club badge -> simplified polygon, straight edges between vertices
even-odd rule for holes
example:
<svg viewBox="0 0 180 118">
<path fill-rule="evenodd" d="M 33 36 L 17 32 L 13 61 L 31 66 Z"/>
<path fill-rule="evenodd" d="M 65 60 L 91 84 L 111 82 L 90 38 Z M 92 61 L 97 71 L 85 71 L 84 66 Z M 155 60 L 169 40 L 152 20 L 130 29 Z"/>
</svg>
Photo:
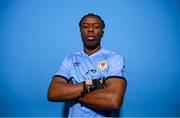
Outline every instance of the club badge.
<svg viewBox="0 0 180 118">
<path fill-rule="evenodd" d="M 104 60 L 102 61 L 100 61 L 98 65 L 98 69 L 101 70 L 106 70 L 108 67 L 108 65 L 106 61 Z"/>
</svg>

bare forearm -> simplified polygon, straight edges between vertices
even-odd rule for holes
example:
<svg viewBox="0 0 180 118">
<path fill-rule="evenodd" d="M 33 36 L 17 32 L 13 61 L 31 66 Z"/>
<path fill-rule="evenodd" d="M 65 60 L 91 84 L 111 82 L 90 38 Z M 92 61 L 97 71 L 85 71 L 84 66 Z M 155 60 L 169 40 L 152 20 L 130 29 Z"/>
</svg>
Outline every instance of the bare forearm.
<svg viewBox="0 0 180 118">
<path fill-rule="evenodd" d="M 73 84 L 68 84 L 66 85 L 57 85 L 55 89 L 54 88 L 54 93 L 56 97 L 55 97 L 57 101 L 72 100 L 77 98 L 80 97 L 80 94 L 82 90 L 82 85 L 81 84 L 71 85 Z"/>
<path fill-rule="evenodd" d="M 83 85 L 82 83 L 78 84 L 71 84 L 59 82 L 56 82 L 56 84 L 50 85 L 48 95 L 48 100 L 53 101 L 62 101 L 69 100 L 73 100 L 79 97 L 80 97 L 81 93 L 83 90 Z"/>
<path fill-rule="evenodd" d="M 126 86 L 126 82 L 124 80 L 118 79 L 114 78 L 116 79 L 111 79 L 106 81 L 106 87 L 103 89 L 99 89 L 92 92 L 88 93 L 82 98 L 80 98 L 80 101 L 85 104 L 96 108 L 103 109 L 112 109 L 116 110 L 119 109 L 123 101 L 123 99 L 125 92 Z"/>
<path fill-rule="evenodd" d="M 114 97 L 113 91 L 112 91 L 105 89 L 101 89 L 99 90 L 98 90 L 91 92 L 87 94 L 82 98 L 82 97 L 79 99 L 82 103 L 93 107 L 95 108 L 102 109 L 108 109 L 106 110 L 113 109 L 118 109 L 120 105 L 121 99 L 120 99 L 115 96 Z M 117 100 L 118 99 L 120 100 Z"/>
</svg>

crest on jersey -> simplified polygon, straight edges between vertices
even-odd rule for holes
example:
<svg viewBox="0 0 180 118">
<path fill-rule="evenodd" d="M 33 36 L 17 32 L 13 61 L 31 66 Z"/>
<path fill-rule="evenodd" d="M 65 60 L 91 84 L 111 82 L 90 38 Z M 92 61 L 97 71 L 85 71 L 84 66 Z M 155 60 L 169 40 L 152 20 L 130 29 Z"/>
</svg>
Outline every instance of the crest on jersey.
<svg viewBox="0 0 180 118">
<path fill-rule="evenodd" d="M 99 70 L 106 70 L 108 67 L 108 65 L 106 61 L 104 60 L 103 60 L 99 62 L 98 67 Z"/>
</svg>

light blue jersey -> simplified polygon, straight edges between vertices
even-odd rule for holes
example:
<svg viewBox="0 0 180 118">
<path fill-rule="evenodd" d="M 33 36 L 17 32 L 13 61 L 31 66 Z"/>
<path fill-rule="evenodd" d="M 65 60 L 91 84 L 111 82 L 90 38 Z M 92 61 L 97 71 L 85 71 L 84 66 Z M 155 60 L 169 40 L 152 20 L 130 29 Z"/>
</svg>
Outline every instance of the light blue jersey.
<svg viewBox="0 0 180 118">
<path fill-rule="evenodd" d="M 85 81 L 85 80 L 102 78 L 109 79 L 107 78 L 115 77 L 123 79 L 124 77 L 124 68 L 125 66 L 123 57 L 116 53 L 111 51 L 100 48 L 102 49 L 99 50 L 95 53 L 89 56 L 83 51 L 71 55 L 65 58 L 61 66 L 55 75 L 56 76 L 60 76 L 72 83 L 79 83 Z M 69 105 L 69 112 L 68 116 L 71 117 L 105 117 L 110 116 L 108 117 L 114 116 L 114 111 L 106 112 L 93 108 L 82 106 L 81 105 L 81 104 L 75 102 L 71 102 Z"/>
</svg>

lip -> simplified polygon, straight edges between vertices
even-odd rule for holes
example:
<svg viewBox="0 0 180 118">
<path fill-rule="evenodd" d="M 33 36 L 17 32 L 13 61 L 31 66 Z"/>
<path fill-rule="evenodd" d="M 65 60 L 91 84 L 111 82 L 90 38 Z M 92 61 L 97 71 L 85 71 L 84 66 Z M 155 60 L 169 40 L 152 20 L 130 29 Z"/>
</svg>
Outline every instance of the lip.
<svg viewBox="0 0 180 118">
<path fill-rule="evenodd" d="M 95 40 L 95 36 L 88 36 L 86 37 L 88 41 L 92 41 Z"/>
</svg>

